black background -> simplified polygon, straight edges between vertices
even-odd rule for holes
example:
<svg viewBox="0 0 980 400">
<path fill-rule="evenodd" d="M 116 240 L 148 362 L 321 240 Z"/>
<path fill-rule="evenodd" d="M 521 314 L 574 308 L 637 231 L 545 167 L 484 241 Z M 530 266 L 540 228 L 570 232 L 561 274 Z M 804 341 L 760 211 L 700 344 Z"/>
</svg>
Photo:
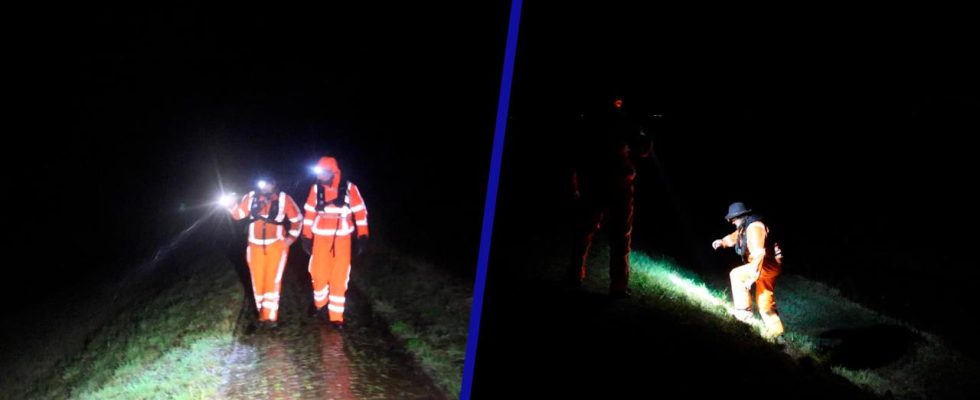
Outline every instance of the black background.
<svg viewBox="0 0 980 400">
<path fill-rule="evenodd" d="M 316 6 L 264 5 L 166 5 L 133 4 L 22 11 L 14 64 L 14 124 L 9 135 L 6 173 L 16 178 L 5 193 L 18 232 L 4 278 L 26 294 L 6 298 L 5 337 L 32 335 L 33 321 L 45 319 L 50 308 L 71 308 L 133 273 L 198 218 L 210 211 L 221 181 L 227 190 L 243 193 L 264 175 L 276 176 L 281 187 L 302 202 L 312 178 L 307 170 L 324 153 L 338 157 L 344 176 L 357 183 L 368 205 L 373 239 L 439 265 L 445 272 L 470 282 L 474 275 L 506 29 L 506 4 L 469 5 L 429 4 L 328 3 Z M 230 233 L 219 218 L 205 222 L 192 240 L 208 240 Z"/>
<path fill-rule="evenodd" d="M 70 307 L 66 297 L 79 297 L 127 274 L 127 269 L 149 257 L 198 215 L 179 209 L 212 201 L 220 174 L 226 186 L 244 191 L 263 171 L 277 175 L 282 184 L 302 186 L 305 168 L 324 152 L 338 155 L 344 171 L 365 193 L 375 235 L 435 261 L 467 279 L 474 270 L 506 26 L 507 4 L 476 6 L 366 4 L 355 6 L 127 6 L 23 11 L 23 26 L 15 26 L 10 120 L 5 173 L 14 178 L 3 193 L 16 240 L 8 244 L 7 280 L 27 292 L 7 297 L 6 334 L 30 334 L 31 319 L 44 318 L 44 307 Z M 585 5 L 556 10 L 531 2 L 524 9 L 494 239 L 494 251 L 534 251 L 534 247 L 509 246 L 505 235 L 519 236 L 529 220 L 562 223 L 566 129 L 586 95 L 614 87 L 627 88 L 629 103 L 666 116 L 655 136 L 656 159 L 639 167 L 635 248 L 669 254 L 700 272 L 725 271 L 726 261 L 706 251 L 708 242 L 730 229 L 721 218 L 730 201 L 746 201 L 779 226 L 802 274 L 830 282 L 850 296 L 954 338 L 972 336 L 977 262 L 973 251 L 977 224 L 973 136 L 978 130 L 974 26 L 956 18 L 963 10 L 838 7 L 806 9 L 673 10 L 658 6 Z M 496 308 L 509 289 L 508 266 L 491 263 L 482 336 L 514 329 Z M 481 348 L 477 375 L 496 382 L 508 379 L 500 348 Z M 521 193 L 535 193 L 535 209 L 516 208 Z M 966 340 L 953 340 L 964 351 L 977 354 Z M 534 355 L 510 354 L 507 363 Z"/>
<path fill-rule="evenodd" d="M 792 272 L 829 283 L 851 298 L 941 335 L 966 354 L 977 357 L 975 317 L 978 268 L 975 251 L 977 221 L 975 137 L 980 130 L 980 103 L 973 55 L 978 28 L 951 9 L 833 6 L 785 9 L 679 10 L 660 5 L 590 4 L 556 9 L 530 2 L 524 9 L 501 180 L 477 364 L 475 393 L 498 395 L 507 391 L 497 377 L 510 373 L 514 387 L 529 383 L 555 393 L 581 394 L 588 389 L 655 392 L 663 386 L 646 387 L 640 382 L 670 368 L 655 359 L 635 359 L 669 343 L 631 343 L 637 334 L 625 325 L 619 337 L 604 334 L 598 317 L 581 314 L 553 331 L 527 320 L 554 320 L 553 313 L 530 305 L 546 294 L 548 282 L 520 282 L 530 265 L 515 260 L 568 246 L 569 235 L 522 240 L 523 233 L 549 225 L 569 226 L 568 143 L 578 113 L 604 96 L 620 92 L 633 113 L 664 115 L 654 133 L 655 157 L 638 166 L 633 248 L 667 255 L 700 274 L 724 276 L 735 260 L 727 253 L 710 251 L 710 243 L 733 229 L 723 218 L 730 202 L 743 201 L 769 219 L 772 229 L 779 229 L 785 253 L 793 252 Z M 674 386 L 710 384 L 690 375 Z M 605 274 L 605 266 L 596 266 L 593 273 Z M 555 357 L 550 365 L 540 357 Z"/>
</svg>

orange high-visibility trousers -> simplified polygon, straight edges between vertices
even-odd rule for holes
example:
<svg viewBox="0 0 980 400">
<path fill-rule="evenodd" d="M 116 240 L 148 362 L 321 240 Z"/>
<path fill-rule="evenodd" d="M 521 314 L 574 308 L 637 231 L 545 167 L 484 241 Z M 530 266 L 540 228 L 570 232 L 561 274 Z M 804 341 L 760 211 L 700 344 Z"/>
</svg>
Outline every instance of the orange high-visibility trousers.
<svg viewBox="0 0 980 400">
<path fill-rule="evenodd" d="M 633 222 L 634 198 L 633 185 L 631 179 L 619 179 L 610 186 L 610 193 L 598 193 L 584 192 L 576 202 L 574 219 L 572 252 L 566 278 L 570 281 L 580 281 L 585 279 L 587 271 L 586 262 L 595 234 L 601 227 L 607 231 L 609 236 L 609 273 L 611 293 L 620 293 L 627 290 L 630 270 L 631 235 Z"/>
<path fill-rule="evenodd" d="M 730 274 L 734 308 L 740 310 L 751 310 L 752 302 L 749 291 L 754 282 L 755 285 L 756 300 L 762 320 L 769 334 L 781 334 L 784 329 L 777 312 L 774 294 L 774 288 L 776 279 L 781 272 L 781 264 L 765 259 L 757 277 L 755 265 L 751 264 L 745 264 L 733 269 Z"/>
<path fill-rule="evenodd" d="M 312 278 L 314 300 L 317 310 L 327 306 L 330 322 L 343 322 L 343 317 L 351 267 L 351 235 L 337 236 L 314 235 L 312 253 L 309 262 L 309 271 Z"/>
<path fill-rule="evenodd" d="M 270 244 L 262 245 L 250 243 L 246 251 L 247 260 L 251 274 L 253 290 L 257 308 L 259 312 L 259 321 L 277 321 L 278 315 L 281 281 L 288 254 L 288 248 L 282 240 L 278 240 Z"/>
</svg>

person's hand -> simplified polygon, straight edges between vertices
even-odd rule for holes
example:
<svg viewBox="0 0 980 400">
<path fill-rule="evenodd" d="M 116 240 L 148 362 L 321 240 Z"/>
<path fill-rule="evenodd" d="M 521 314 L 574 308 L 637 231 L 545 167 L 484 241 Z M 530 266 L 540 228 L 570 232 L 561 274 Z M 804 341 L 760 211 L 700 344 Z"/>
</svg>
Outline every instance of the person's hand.
<svg viewBox="0 0 980 400">
<path fill-rule="evenodd" d="M 312 238 L 303 237 L 301 240 L 301 244 L 303 248 L 303 250 L 309 255 L 313 254 L 312 253 L 312 246 L 313 242 Z"/>
<path fill-rule="evenodd" d="M 716 250 L 721 247 L 723 247 L 723 241 L 719 239 L 712 242 L 712 247 L 715 251 Z"/>
<path fill-rule="evenodd" d="M 361 258 L 365 252 L 368 245 L 369 239 L 369 235 L 362 235 L 357 237 L 357 245 L 356 256 Z"/>
</svg>

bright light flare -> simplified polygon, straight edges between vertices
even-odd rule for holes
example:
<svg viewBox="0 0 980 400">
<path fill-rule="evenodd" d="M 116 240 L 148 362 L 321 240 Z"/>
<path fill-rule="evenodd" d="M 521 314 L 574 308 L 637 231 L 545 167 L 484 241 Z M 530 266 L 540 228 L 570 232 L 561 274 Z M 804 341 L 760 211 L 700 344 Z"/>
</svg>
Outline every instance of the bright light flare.
<svg viewBox="0 0 980 400">
<path fill-rule="evenodd" d="M 229 207 L 234 203 L 236 199 L 236 195 L 234 193 L 225 194 L 221 195 L 217 201 L 217 204 L 223 207 Z"/>
</svg>

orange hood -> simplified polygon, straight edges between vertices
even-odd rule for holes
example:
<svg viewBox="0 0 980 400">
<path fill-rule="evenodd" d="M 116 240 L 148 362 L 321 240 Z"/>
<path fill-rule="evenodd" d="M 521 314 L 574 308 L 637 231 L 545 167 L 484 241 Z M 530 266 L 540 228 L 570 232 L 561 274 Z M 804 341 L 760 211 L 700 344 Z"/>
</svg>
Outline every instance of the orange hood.
<svg viewBox="0 0 980 400">
<path fill-rule="evenodd" d="M 332 192 L 337 190 L 342 179 L 341 175 L 341 171 L 335 158 L 325 156 L 320 158 L 316 166 L 325 170 L 329 170 L 333 172 L 334 177 L 330 183 L 329 188 Z M 323 183 L 318 181 L 318 183 L 323 184 Z"/>
</svg>

